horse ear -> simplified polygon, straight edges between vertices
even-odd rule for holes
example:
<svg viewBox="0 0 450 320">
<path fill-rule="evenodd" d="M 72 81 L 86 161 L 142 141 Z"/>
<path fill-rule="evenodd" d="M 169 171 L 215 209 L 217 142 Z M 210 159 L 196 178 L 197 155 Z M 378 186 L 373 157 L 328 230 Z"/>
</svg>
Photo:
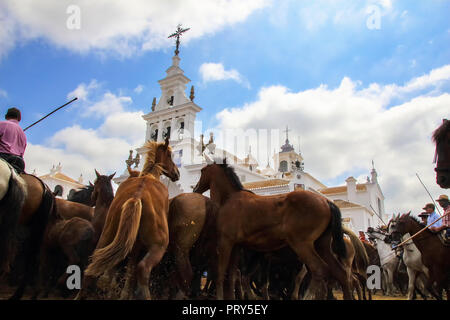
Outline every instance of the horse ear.
<svg viewBox="0 0 450 320">
<path fill-rule="evenodd" d="M 94 185 L 90 182 L 92 181 L 89 181 L 89 185 L 92 187 L 94 187 Z"/>
<path fill-rule="evenodd" d="M 94 169 L 97 177 L 98 179 L 100 176 L 100 175 L 96 169 Z"/>
<path fill-rule="evenodd" d="M 112 179 L 116 173 L 115 171 L 113 174 L 112 173 L 109 177 L 108 176 L 109 180 L 113 180 Z"/>
<path fill-rule="evenodd" d="M 164 148 L 167 149 L 169 145 L 169 136 L 167 136 L 165 140 Z"/>
<path fill-rule="evenodd" d="M 411 212 L 410 210 L 406 215 L 406 216 L 410 216 Z"/>
</svg>

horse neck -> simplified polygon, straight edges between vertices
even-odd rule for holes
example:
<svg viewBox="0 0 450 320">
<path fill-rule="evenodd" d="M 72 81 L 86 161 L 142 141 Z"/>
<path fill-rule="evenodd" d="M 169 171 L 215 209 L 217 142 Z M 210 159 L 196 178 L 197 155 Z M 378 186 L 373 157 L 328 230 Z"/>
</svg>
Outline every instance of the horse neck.
<svg viewBox="0 0 450 320">
<path fill-rule="evenodd" d="M 383 264 L 391 259 L 396 256 L 394 252 L 391 248 L 389 244 L 386 243 L 382 240 L 377 238 L 377 249 L 380 259 L 381 264 Z"/>
<path fill-rule="evenodd" d="M 228 199 L 232 194 L 239 191 L 232 185 L 228 177 L 223 173 L 215 178 L 211 184 L 210 191 L 210 197 L 212 201 L 218 204 L 223 205 Z"/>
<path fill-rule="evenodd" d="M 436 235 L 432 233 L 427 229 L 423 231 L 419 234 L 415 236 L 412 240 L 415 245 L 421 253 L 430 248 L 429 245 L 430 241 L 437 240 L 439 241 Z M 410 234 L 410 235 L 414 235 L 418 232 L 423 229 L 421 225 L 414 221 L 410 221 L 407 228 L 406 232 Z"/>
<path fill-rule="evenodd" d="M 93 218 L 92 223 L 94 227 L 96 234 L 100 234 L 102 230 L 104 225 L 107 213 L 110 205 L 114 197 L 114 195 L 109 193 L 110 192 L 100 192 L 97 197 L 97 199 L 95 205 L 94 217 Z"/>
</svg>

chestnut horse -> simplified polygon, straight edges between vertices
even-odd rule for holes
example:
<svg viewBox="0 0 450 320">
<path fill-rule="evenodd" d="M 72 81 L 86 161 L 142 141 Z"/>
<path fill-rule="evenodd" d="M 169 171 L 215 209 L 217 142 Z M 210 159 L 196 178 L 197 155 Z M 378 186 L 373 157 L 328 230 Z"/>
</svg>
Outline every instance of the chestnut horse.
<svg viewBox="0 0 450 320">
<path fill-rule="evenodd" d="M 422 261 L 429 271 L 429 277 L 426 286 L 427 290 L 436 298 L 440 300 L 442 291 L 444 289 L 447 295 L 447 300 L 450 300 L 450 247 L 443 245 L 437 234 L 431 231 L 427 227 L 427 229 L 413 238 L 412 240 L 422 255 Z M 400 240 L 399 236 L 402 236 L 407 233 L 414 235 L 426 226 L 420 222 L 414 217 L 410 216 L 410 212 L 399 217 L 391 228 L 393 238 L 398 237 L 394 240 Z M 436 283 L 437 292 L 434 290 L 433 283 Z"/>
<path fill-rule="evenodd" d="M 450 120 L 444 119 L 442 125 L 435 130 L 433 134 L 433 140 L 436 146 L 435 160 L 438 162 L 435 169 L 436 173 L 436 181 L 439 186 L 446 189 L 450 188 Z"/>
<path fill-rule="evenodd" d="M 336 259 L 332 252 L 331 247 L 340 259 L 345 259 L 346 251 L 341 222 L 341 214 L 339 208 L 322 196 L 309 191 L 296 191 L 281 195 L 267 196 L 260 196 L 244 189 L 233 169 L 224 160 L 223 164 L 212 163 L 202 168 L 200 179 L 193 192 L 202 193 L 210 189 L 211 200 L 218 204 L 220 208 L 217 215 L 218 253 L 216 290 L 218 299 L 224 299 L 224 277 L 228 275 L 226 298 L 230 299 L 234 297 L 232 284 L 234 280 L 237 252 L 234 248 L 237 244 L 258 251 L 269 252 L 288 246 L 296 253 L 300 261 L 306 264 L 312 276 L 310 291 L 315 291 L 315 298 L 325 298 L 326 288 L 326 280 L 331 273 L 339 282 L 342 286 L 345 299 L 351 299 L 350 286 L 348 275 L 341 262 Z"/>
<path fill-rule="evenodd" d="M 127 271 L 131 277 L 130 296 L 139 299 L 150 299 L 149 284 L 149 277 L 152 269 L 163 257 L 169 241 L 167 218 L 169 206 L 168 189 L 159 179 L 163 173 L 173 181 L 179 180 L 179 170 L 172 160 L 172 154 L 168 139 L 163 143 L 157 143 L 149 140 L 144 147 L 148 149 L 145 163 L 139 176 L 129 178 L 121 183 L 111 204 L 106 218 L 105 225 L 90 264 L 85 271 L 82 287 L 76 299 L 85 299 L 95 290 L 97 278 L 105 272 L 109 272 L 129 256 Z"/>
</svg>

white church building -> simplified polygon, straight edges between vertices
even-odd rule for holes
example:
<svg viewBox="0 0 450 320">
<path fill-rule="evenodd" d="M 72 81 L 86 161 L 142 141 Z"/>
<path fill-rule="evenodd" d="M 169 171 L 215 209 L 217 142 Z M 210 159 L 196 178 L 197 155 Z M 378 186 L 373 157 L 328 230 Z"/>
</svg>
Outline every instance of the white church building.
<svg viewBox="0 0 450 320">
<path fill-rule="evenodd" d="M 375 168 L 371 172 L 371 178 L 364 183 L 359 183 L 352 177 L 346 178 L 346 186 L 328 187 L 304 169 L 303 156 L 295 151 L 289 141 L 287 128 L 285 143 L 273 157 L 274 168 L 270 167 L 268 162 L 266 167 L 261 167 L 252 154 L 250 147 L 246 157 L 241 159 L 227 151 L 215 147 L 212 134 L 207 143 L 201 135 L 200 141 L 195 139 L 195 129 L 196 115 L 203 109 L 194 102 L 194 87 L 190 88 L 190 97 L 186 96 L 187 86 L 190 81 L 180 67 L 180 57 L 176 54 L 172 59 L 172 64 L 166 71 L 166 77 L 158 81 L 161 89 L 161 96 L 158 101 L 154 97 L 151 111 L 143 116 L 146 126 L 146 132 L 145 141 L 150 140 L 161 142 L 169 135 L 170 144 L 173 150 L 175 161 L 180 169 L 180 180 L 174 183 L 165 177 L 160 178 L 169 190 L 170 198 L 182 193 L 190 193 L 199 180 L 201 168 L 206 165 L 206 158 L 226 157 L 228 162 L 233 166 L 244 187 L 260 195 L 271 195 L 287 193 L 299 189 L 307 190 L 321 194 L 334 202 L 340 208 L 343 219 L 343 223 L 356 232 L 382 224 L 382 219 L 386 222 L 387 218 L 384 207 L 384 196 L 379 185 Z M 121 176 L 113 180 L 119 184 L 129 176 L 126 169 Z M 137 148 L 137 152 L 142 159 L 145 152 L 142 148 Z M 132 155 L 130 150 L 129 164 L 131 163 Z M 137 170 L 141 168 L 143 163 L 139 163 Z"/>
</svg>

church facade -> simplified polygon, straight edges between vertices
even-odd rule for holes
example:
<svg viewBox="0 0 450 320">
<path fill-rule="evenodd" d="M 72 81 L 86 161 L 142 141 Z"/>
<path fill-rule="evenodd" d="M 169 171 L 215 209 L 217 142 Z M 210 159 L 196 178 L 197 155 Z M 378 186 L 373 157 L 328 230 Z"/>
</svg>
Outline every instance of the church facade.
<svg viewBox="0 0 450 320">
<path fill-rule="evenodd" d="M 337 204 L 341 210 L 344 223 L 356 232 L 379 225 L 386 217 L 384 210 L 384 197 L 377 179 L 377 173 L 373 167 L 371 174 L 372 179 L 359 185 L 353 177 L 347 178 L 345 186 L 328 187 L 304 169 L 303 157 L 289 142 L 287 127 L 285 144 L 273 155 L 274 169 L 267 163 L 267 167 L 261 167 L 249 148 L 247 156 L 241 159 L 226 150 L 218 149 L 214 143 L 214 138 L 211 133 L 207 142 L 201 134 L 199 141 L 195 137 L 196 114 L 203 109 L 194 102 L 195 96 L 194 87 L 191 86 L 189 98 L 186 94 L 190 80 L 184 75 L 184 71 L 180 67 L 180 58 L 176 53 L 172 60 L 172 64 L 166 71 L 166 77 L 158 81 L 161 89 L 161 95 L 158 101 L 154 97 L 151 110 L 143 116 L 146 126 L 146 135 L 144 141 L 151 140 L 162 142 L 168 136 L 173 152 L 174 160 L 180 170 L 180 181 L 172 182 L 164 176 L 160 179 L 168 188 L 170 198 L 182 193 L 190 193 L 199 180 L 201 170 L 209 160 L 219 157 L 224 158 L 233 166 L 244 187 L 260 195 L 271 195 L 282 194 L 301 189 L 321 194 Z M 129 176 L 126 169 L 122 175 L 114 179 L 118 185 Z M 145 155 L 145 151 L 142 147 L 135 150 L 141 159 Z M 144 161 L 136 165 L 136 170 L 140 170 Z M 133 163 L 131 150 L 128 164 Z"/>
</svg>

